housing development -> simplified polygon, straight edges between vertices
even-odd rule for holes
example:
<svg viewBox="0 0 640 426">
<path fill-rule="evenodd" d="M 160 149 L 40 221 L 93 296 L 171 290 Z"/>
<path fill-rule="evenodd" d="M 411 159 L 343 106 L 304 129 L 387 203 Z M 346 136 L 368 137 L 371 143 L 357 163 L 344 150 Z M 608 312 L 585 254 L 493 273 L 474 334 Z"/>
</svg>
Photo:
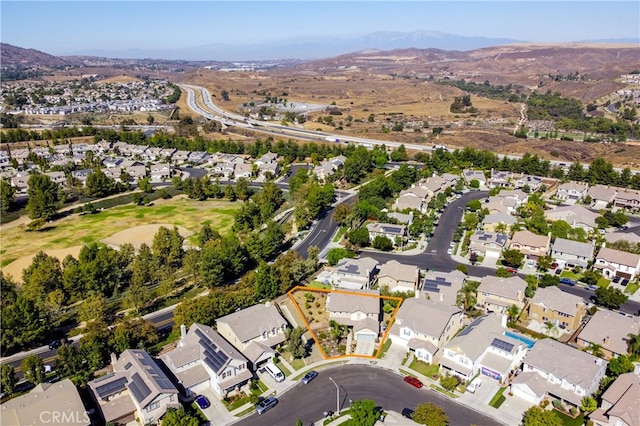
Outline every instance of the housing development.
<svg viewBox="0 0 640 426">
<path fill-rule="evenodd" d="M 4 425 L 145 425 L 426 424 L 638 426 L 640 420 L 640 158 L 634 158 L 640 127 L 636 114 L 640 81 L 633 57 L 614 76 L 600 77 L 594 67 L 593 80 L 616 81 L 608 93 L 587 103 L 539 89 L 550 83 L 551 73 L 536 74 L 538 88 L 482 83 L 484 68 L 466 71 L 465 60 L 418 75 L 396 65 L 400 58 L 365 52 L 330 64 L 240 62 L 212 65 L 181 63 L 163 76 L 145 59 L 127 76 L 100 74 L 131 67 L 119 60 L 83 59 L 67 69 L 46 68 L 61 81 L 44 78 L 42 68 L 9 70 L 38 77 L 1 83 L 2 135 L 0 166 L 2 259 L 0 423 Z M 360 107 L 359 99 L 323 94 L 324 87 L 362 80 L 428 85 L 434 105 L 446 106 L 428 118 L 404 107 L 397 98 L 383 111 Z M 476 137 L 496 142 L 492 149 L 450 142 L 473 127 Z M 602 154 L 582 160 L 555 148 L 571 142 Z M 507 152 L 499 140 L 545 147 L 547 154 Z M 315 78 L 308 95 L 294 95 L 297 76 Z M 593 82 L 577 73 L 554 76 L 553 82 Z M 616 148 L 631 157 L 614 162 L 607 155 Z M 359 72 L 364 63 L 375 64 L 375 77 Z"/>
</svg>

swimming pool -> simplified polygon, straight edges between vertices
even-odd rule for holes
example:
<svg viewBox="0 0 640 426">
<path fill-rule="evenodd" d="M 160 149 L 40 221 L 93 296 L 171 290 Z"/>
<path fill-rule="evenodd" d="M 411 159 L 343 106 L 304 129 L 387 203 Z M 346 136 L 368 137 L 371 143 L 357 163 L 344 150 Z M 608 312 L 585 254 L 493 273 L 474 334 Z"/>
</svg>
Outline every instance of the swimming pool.
<svg viewBox="0 0 640 426">
<path fill-rule="evenodd" d="M 503 334 L 508 337 L 512 338 L 521 342 L 528 346 L 530 349 L 535 344 L 536 340 L 532 339 L 516 333 L 509 331 L 505 331 Z"/>
</svg>

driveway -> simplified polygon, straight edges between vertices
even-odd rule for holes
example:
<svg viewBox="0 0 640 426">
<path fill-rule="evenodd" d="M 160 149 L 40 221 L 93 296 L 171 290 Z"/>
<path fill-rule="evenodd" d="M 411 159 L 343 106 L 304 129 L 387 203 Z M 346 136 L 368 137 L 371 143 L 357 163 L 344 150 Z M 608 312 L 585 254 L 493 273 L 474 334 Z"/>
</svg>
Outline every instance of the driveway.
<svg viewBox="0 0 640 426">
<path fill-rule="evenodd" d="M 201 410 L 205 416 L 209 421 L 209 425 L 218 426 L 227 425 L 237 419 L 227 409 L 214 391 L 209 387 L 208 387 L 201 391 L 201 394 L 207 397 L 211 404 L 208 408 Z"/>
</svg>

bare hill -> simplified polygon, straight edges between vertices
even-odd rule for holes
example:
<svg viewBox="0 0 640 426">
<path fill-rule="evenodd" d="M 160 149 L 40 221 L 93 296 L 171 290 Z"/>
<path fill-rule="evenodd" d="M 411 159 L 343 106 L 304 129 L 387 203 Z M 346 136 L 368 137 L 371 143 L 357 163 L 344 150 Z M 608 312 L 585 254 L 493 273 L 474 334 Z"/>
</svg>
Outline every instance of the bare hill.
<svg viewBox="0 0 640 426">
<path fill-rule="evenodd" d="M 49 67 L 53 68 L 63 66 L 72 65 L 72 62 L 66 59 L 57 56 L 51 55 L 35 49 L 28 49 L 15 46 L 5 43 L 0 43 L 0 60 L 3 66 L 28 66 Z"/>
</svg>

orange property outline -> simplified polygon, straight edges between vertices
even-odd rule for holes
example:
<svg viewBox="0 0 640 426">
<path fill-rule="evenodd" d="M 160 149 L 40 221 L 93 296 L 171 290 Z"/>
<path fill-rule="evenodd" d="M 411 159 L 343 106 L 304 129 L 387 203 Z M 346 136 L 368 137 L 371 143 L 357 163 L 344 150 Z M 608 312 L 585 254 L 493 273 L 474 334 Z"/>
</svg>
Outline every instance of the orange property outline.
<svg viewBox="0 0 640 426">
<path fill-rule="evenodd" d="M 387 296 L 361 293 L 341 290 L 314 288 L 303 286 L 296 286 L 287 293 L 289 298 L 295 307 L 299 315 L 302 319 L 309 332 L 320 349 L 322 355 L 325 360 L 329 360 L 353 357 L 371 359 L 377 359 L 388 336 L 390 330 L 395 320 L 398 311 L 404 299 L 400 297 Z M 298 304 L 292 294 L 297 291 L 333 293 L 338 293 L 369 297 L 374 297 L 382 299 L 395 300 L 399 302 L 394 311 L 377 349 L 374 355 L 359 355 L 355 354 L 349 355 L 340 355 L 329 358 L 322 348 L 318 338 L 311 328 L 305 316 L 302 312 Z"/>
</svg>

